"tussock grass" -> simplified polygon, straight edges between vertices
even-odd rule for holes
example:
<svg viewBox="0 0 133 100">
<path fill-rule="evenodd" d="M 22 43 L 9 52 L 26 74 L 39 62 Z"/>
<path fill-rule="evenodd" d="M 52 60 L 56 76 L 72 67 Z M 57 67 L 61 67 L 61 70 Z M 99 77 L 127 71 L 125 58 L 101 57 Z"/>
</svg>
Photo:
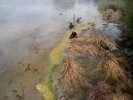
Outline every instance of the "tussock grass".
<svg viewBox="0 0 133 100">
<path fill-rule="evenodd" d="M 86 51 L 89 51 L 92 55 L 95 54 L 100 55 L 104 53 L 104 51 L 107 51 L 104 49 L 108 49 L 109 51 L 113 51 L 117 49 L 115 45 L 110 42 L 109 41 L 106 37 L 101 35 L 97 36 L 94 35 L 88 38 L 81 38 L 83 37 L 75 39 L 74 38 L 71 42 L 71 45 L 67 50 L 68 53 L 75 54 L 82 54 Z"/>
<path fill-rule="evenodd" d="M 122 2 L 121 4 L 120 4 L 112 2 L 110 2 L 110 3 L 99 6 L 99 10 L 101 11 L 109 9 L 113 9 L 111 10 L 116 11 L 120 9 L 121 9 Z"/>
<path fill-rule="evenodd" d="M 77 87 L 83 86 L 87 86 L 89 84 L 90 80 L 94 80 L 93 79 L 98 81 L 94 76 L 98 77 L 100 79 L 101 76 L 104 82 L 105 81 L 110 77 L 115 78 L 113 79 L 120 82 L 122 81 L 126 81 L 126 73 L 119 63 L 119 58 L 116 58 L 114 54 L 112 52 L 116 50 L 118 50 L 117 49 L 116 45 L 110 42 L 107 38 L 107 37 L 100 35 L 94 35 L 87 37 L 82 36 L 82 34 L 77 38 L 71 40 L 70 45 L 71 46 L 67 48 L 65 53 L 64 66 L 65 66 L 63 71 L 59 79 L 59 83 L 63 84 L 63 88 L 64 86 L 67 90 L 74 89 Z M 74 60 L 74 57 L 79 55 L 83 57 L 85 60 L 84 54 L 88 55 L 87 54 L 86 52 L 87 52 L 92 55 L 88 56 L 90 57 L 94 57 L 94 58 L 90 63 L 95 61 L 98 56 L 101 58 L 96 64 L 94 70 L 90 70 L 90 69 L 88 66 L 87 68 L 82 66 L 78 61 Z M 88 77 L 85 76 L 88 75 Z M 89 64 L 89 59 L 88 62 Z M 99 73 L 101 74 L 96 74 Z"/>
<path fill-rule="evenodd" d="M 84 77 L 85 71 L 86 70 L 82 68 L 81 65 L 76 62 L 69 57 L 66 57 L 64 62 L 65 66 L 65 68 L 61 75 L 59 79 L 59 84 L 60 82 L 63 86 L 63 88 L 70 90 L 72 90 L 81 86 L 87 86 L 88 84 L 88 80 Z"/>
<path fill-rule="evenodd" d="M 118 80 L 123 79 L 121 80 L 126 80 L 126 73 L 125 72 L 121 67 L 115 58 L 112 58 L 114 59 L 110 59 L 106 64 L 105 67 L 104 67 L 107 74 L 107 79 L 108 77 L 108 76 L 112 76 L 114 79 Z"/>
<path fill-rule="evenodd" d="M 121 11 L 115 11 L 111 9 L 106 9 L 108 10 L 105 10 L 101 12 L 102 16 L 103 19 L 108 21 L 115 22 L 119 22 L 121 19 Z"/>
<path fill-rule="evenodd" d="M 114 22 L 120 22 L 122 18 L 121 13 L 123 12 L 123 8 L 124 2 L 118 2 L 120 3 L 113 2 L 109 2 L 109 3 L 102 5 L 98 6 L 100 7 L 98 8 L 101 13 L 103 19 L 107 21 Z"/>
</svg>

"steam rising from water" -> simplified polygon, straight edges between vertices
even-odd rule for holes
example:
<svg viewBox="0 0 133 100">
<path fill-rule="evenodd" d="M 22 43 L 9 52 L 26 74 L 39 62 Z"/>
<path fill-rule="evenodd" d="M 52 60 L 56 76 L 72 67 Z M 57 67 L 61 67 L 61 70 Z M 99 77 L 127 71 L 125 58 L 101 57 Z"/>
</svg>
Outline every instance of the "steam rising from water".
<svg viewBox="0 0 133 100">
<path fill-rule="evenodd" d="M 65 30 L 67 30 L 68 21 L 72 21 L 72 18 L 75 12 L 76 16 L 81 16 L 84 20 L 82 21 L 88 20 L 90 16 L 91 19 L 95 16 L 97 15 L 97 10 L 93 3 L 90 3 L 84 0 L 79 4 L 79 0 L 58 0 L 8 0 L 0 0 L 0 29 L 0 58 L 1 66 L 5 61 L 5 67 L 8 61 L 9 63 L 10 58 L 12 58 L 10 63 L 11 65 L 12 59 L 14 60 L 19 58 L 23 58 L 27 59 L 27 55 L 32 55 L 31 52 L 31 48 L 34 49 L 45 50 L 55 45 L 55 43 L 59 40 L 64 36 Z M 61 17 L 60 13 L 64 14 Z"/>
<path fill-rule="evenodd" d="M 97 8 L 93 3 L 87 0 L 34 0 L 0 0 L 0 99 L 9 87 L 8 83 L 10 82 L 8 81 L 14 80 L 14 77 L 19 77 L 20 73 L 20 71 L 24 70 L 25 67 L 28 63 L 32 63 L 32 59 L 37 59 L 39 54 L 39 56 L 43 56 L 43 59 L 44 63 L 47 58 L 45 55 L 48 55 L 51 50 L 55 47 L 65 34 L 68 29 L 68 21 L 72 21 L 72 18 L 75 12 L 77 18 L 78 17 L 82 17 L 82 21 L 84 22 L 88 20 L 96 20 L 98 15 Z M 20 65 L 19 66 L 18 62 L 21 62 L 25 64 L 25 66 Z M 32 95 L 28 94 L 26 94 L 30 96 Z M 33 98 L 37 100 L 39 99 Z M 62 15 L 59 14 L 62 13 Z"/>
<path fill-rule="evenodd" d="M 58 45 L 62 38 L 66 35 L 66 31 L 68 30 L 68 21 L 72 21 L 73 16 L 75 13 L 76 17 L 82 17 L 82 23 L 86 23 L 91 20 L 92 21 L 96 21 L 100 27 L 102 25 L 99 25 L 99 24 L 101 20 L 100 19 L 99 14 L 97 10 L 97 4 L 102 1 L 106 1 L 107 3 L 107 0 L 0 0 L 0 100 L 1 100 L 4 94 L 7 94 L 7 90 L 8 92 L 10 88 L 9 82 L 12 80 L 15 80 L 16 76 L 21 81 L 24 77 L 21 75 L 20 71 L 21 73 L 30 62 L 32 64 L 33 59 L 37 59 L 38 61 L 37 67 L 38 66 L 43 66 L 44 68 L 46 73 L 49 66 L 46 66 L 47 60 L 47 56 L 52 49 Z M 36 94 L 29 94 L 35 91 L 33 91 L 33 90 L 35 82 L 33 81 L 34 79 L 29 82 L 28 78 L 26 82 L 28 83 L 32 86 L 31 90 L 27 91 L 27 96 L 31 99 L 34 100 L 41 100 L 37 98 L 36 99 Z M 20 62 L 24 64 L 24 66 L 23 67 L 20 63 Z M 39 58 L 39 57 L 41 56 L 41 62 Z M 29 99 L 25 99 L 25 100 L 29 100 Z M 112 28 L 111 31 L 112 33 Z"/>
</svg>

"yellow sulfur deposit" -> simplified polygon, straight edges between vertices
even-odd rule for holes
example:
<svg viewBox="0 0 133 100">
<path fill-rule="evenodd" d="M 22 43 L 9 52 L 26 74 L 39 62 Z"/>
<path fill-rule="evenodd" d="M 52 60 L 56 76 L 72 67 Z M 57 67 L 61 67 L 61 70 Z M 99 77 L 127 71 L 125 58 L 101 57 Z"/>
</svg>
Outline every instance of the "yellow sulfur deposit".
<svg viewBox="0 0 133 100">
<path fill-rule="evenodd" d="M 50 60 L 51 66 L 53 66 L 60 63 L 62 55 L 65 49 L 66 48 L 69 41 L 69 36 L 71 35 L 72 31 L 76 31 L 77 33 L 81 31 L 81 29 L 83 26 L 79 24 L 75 29 L 68 32 L 67 33 L 66 37 L 62 40 L 62 41 L 50 54 Z M 56 98 L 56 94 L 53 88 L 52 89 L 52 84 L 51 86 L 49 79 L 50 81 L 49 77 L 47 77 L 47 78 L 44 82 L 37 85 L 36 88 L 38 89 L 45 99 L 46 100 L 55 100 Z M 51 75 L 47 75 L 49 76 Z"/>
<path fill-rule="evenodd" d="M 49 84 L 49 81 L 47 79 L 46 81 L 37 85 L 37 88 L 41 93 L 45 99 L 46 100 L 54 100 L 55 98 L 54 91 L 52 91 L 52 89 Z"/>
<path fill-rule="evenodd" d="M 67 32 L 67 35 L 59 45 L 59 46 L 52 51 L 50 55 L 50 60 L 52 65 L 57 64 L 59 63 L 61 59 L 60 59 L 64 51 L 64 50 L 66 47 L 69 41 L 69 36 L 71 35 L 72 31 L 76 31 L 78 33 L 81 29 L 82 25 L 78 25 L 75 30 L 71 30 L 70 32 Z"/>
</svg>

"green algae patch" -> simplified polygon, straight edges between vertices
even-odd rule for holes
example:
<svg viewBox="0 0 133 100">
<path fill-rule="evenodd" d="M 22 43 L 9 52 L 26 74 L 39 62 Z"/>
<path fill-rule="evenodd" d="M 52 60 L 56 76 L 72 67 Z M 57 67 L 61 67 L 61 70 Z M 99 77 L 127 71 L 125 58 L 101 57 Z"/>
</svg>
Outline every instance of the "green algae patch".
<svg viewBox="0 0 133 100">
<path fill-rule="evenodd" d="M 62 63 L 58 65 L 54 65 L 51 71 L 50 70 L 49 79 L 53 80 L 57 80 L 59 78 L 60 74 L 63 70 L 64 69 L 63 64 L 64 63 Z"/>
<path fill-rule="evenodd" d="M 37 84 L 36 88 L 38 89 L 44 98 L 46 100 L 55 100 L 57 99 L 57 95 L 55 90 L 53 86 L 53 82 L 55 82 L 58 78 L 60 74 L 64 67 L 63 66 L 63 57 L 64 51 L 66 48 L 69 42 L 69 38 L 72 32 L 72 31 L 76 31 L 77 33 L 80 32 L 83 27 L 83 25 L 79 24 L 75 29 L 68 31 L 66 36 L 65 36 L 60 44 L 54 49 L 52 51 L 49 56 L 51 66 L 51 70 L 49 71 L 47 72 L 49 72 L 47 77 L 45 81 L 39 84 Z"/>
</svg>

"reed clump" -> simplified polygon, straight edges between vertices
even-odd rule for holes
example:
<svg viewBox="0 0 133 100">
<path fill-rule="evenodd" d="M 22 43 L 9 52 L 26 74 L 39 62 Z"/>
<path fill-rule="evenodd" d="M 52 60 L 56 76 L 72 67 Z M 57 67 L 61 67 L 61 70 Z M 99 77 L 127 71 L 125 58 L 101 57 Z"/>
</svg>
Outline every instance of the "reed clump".
<svg viewBox="0 0 133 100">
<path fill-rule="evenodd" d="M 88 85 L 88 81 L 85 77 L 85 69 L 82 68 L 80 64 L 69 57 L 66 57 L 64 61 L 65 68 L 64 69 L 64 70 L 61 75 L 59 79 L 59 83 L 60 83 L 64 86 L 62 87 L 68 90 L 72 90 L 71 91 L 76 88 L 80 87 L 82 85 L 83 86 L 87 86 Z"/>
<path fill-rule="evenodd" d="M 80 34 L 77 38 L 71 39 L 70 44 L 70 46 L 65 50 L 64 61 L 64 69 L 60 75 L 60 76 L 58 79 L 58 84 L 62 91 L 69 95 L 67 95 L 68 98 L 71 94 L 72 95 L 74 96 L 80 92 L 78 91 L 84 89 L 84 93 L 80 93 L 83 94 L 88 94 L 90 95 L 86 97 L 89 98 L 93 98 L 93 96 L 99 95 L 99 97 L 104 98 L 104 97 L 111 98 L 115 96 L 117 96 L 112 93 L 112 88 L 113 90 L 114 86 L 117 86 L 121 84 L 125 84 L 128 79 L 127 73 L 126 72 L 123 67 L 124 66 L 121 66 L 120 62 L 122 62 L 122 59 L 115 56 L 114 52 L 117 51 L 117 45 L 111 42 L 106 36 L 100 35 L 92 35 L 87 37 L 84 35 Z M 103 82 L 105 86 L 110 87 L 104 89 L 105 93 L 101 94 L 101 89 L 103 89 L 99 87 L 99 82 Z M 108 96 L 104 94 L 108 93 L 109 92 Z"/>
</svg>

